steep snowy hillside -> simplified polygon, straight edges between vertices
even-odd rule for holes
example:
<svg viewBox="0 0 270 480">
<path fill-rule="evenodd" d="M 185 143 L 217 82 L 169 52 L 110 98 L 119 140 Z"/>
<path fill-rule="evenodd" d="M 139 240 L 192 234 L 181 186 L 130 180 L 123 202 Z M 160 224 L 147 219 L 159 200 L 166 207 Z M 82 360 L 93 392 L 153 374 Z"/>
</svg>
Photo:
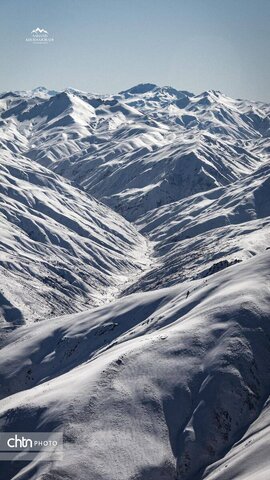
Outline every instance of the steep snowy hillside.
<svg viewBox="0 0 270 480">
<path fill-rule="evenodd" d="M 0 345 L 0 429 L 7 432 L 58 431 L 64 432 L 64 457 L 44 464 L 40 455 L 28 462 L 1 462 L 0 477 L 6 480 L 267 480 L 270 475 L 269 445 L 270 435 L 270 163 L 270 105 L 231 98 L 212 90 L 199 95 L 151 84 L 141 84 L 114 95 L 97 95 L 71 89 L 59 92 L 40 87 L 30 91 L 6 92 L 0 96 Z"/>
<path fill-rule="evenodd" d="M 270 164 L 268 163 L 252 174 L 225 187 L 211 190 L 203 194 L 198 194 L 151 211 L 137 220 L 139 231 L 155 242 L 155 255 L 158 262 L 154 268 L 126 291 L 149 290 L 177 283 L 187 279 L 207 276 L 234 263 L 245 260 L 270 248 Z"/>
<path fill-rule="evenodd" d="M 89 94 L 70 89 L 56 94 L 38 89 L 32 92 L 6 93 L 0 97 L 0 112 L 2 120 L 0 127 L 0 136 L 3 147 L 17 151 L 62 175 L 70 179 L 119 212 L 128 219 L 133 220 L 147 211 L 193 194 L 229 184 L 254 170 L 267 160 L 270 149 L 270 106 L 266 104 L 232 99 L 218 92 L 211 91 L 195 96 L 191 93 L 178 91 L 170 87 L 160 87 L 150 84 L 142 84 L 113 96 L 101 96 Z"/>
<path fill-rule="evenodd" d="M 0 403 L 1 425 L 3 431 L 64 430 L 65 448 L 63 460 L 44 464 L 39 457 L 27 464 L 16 463 L 4 463 L 2 473 L 5 479 L 18 479 L 39 479 L 166 480 L 217 480 L 266 480 L 269 472 L 269 457 L 266 453 L 269 446 L 270 342 L 270 251 L 233 266 L 210 277 L 153 292 L 132 295 L 106 306 L 76 315 L 72 315 L 20 328 L 9 336 L 7 345 L 0 352 L 2 396 Z"/>
<path fill-rule="evenodd" d="M 12 154 L 2 150 L 0 156 L 1 183 L 0 188 L 1 245 L 0 262 L 0 286 L 1 292 L 0 317 L 11 326 L 23 323 L 27 320 L 42 318 L 57 314 L 78 311 L 111 299 L 121 290 L 125 284 L 147 267 L 148 261 L 147 251 L 148 243 L 137 231 L 134 227 L 114 212 L 50 171 L 18 154 Z"/>
</svg>

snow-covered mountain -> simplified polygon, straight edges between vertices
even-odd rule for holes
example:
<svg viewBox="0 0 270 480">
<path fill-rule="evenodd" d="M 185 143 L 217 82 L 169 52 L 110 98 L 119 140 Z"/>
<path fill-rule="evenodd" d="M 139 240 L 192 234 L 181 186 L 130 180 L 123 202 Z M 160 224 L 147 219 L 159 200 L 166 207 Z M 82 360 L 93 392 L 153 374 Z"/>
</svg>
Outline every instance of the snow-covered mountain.
<svg viewBox="0 0 270 480">
<path fill-rule="evenodd" d="M 140 289 L 147 290 L 171 285 L 184 280 L 207 276 L 235 263 L 241 262 L 270 248 L 270 166 L 269 161 L 253 173 L 224 187 L 216 188 L 204 193 L 200 193 L 171 204 L 152 210 L 138 219 L 137 224 L 140 231 L 155 243 L 155 257 L 157 261 L 155 266 L 135 284 L 130 287 L 126 293 Z"/>
<path fill-rule="evenodd" d="M 39 97 L 34 89 L 32 96 L 28 93 L 5 94 L 0 100 L 2 119 L 0 134 L 7 148 L 14 148 L 21 153 L 73 181 L 129 219 L 134 220 L 140 215 L 151 209 L 215 187 L 227 185 L 254 170 L 267 160 L 270 147 L 269 139 L 270 129 L 269 117 L 270 107 L 266 104 L 232 99 L 218 92 L 210 91 L 197 96 L 168 87 L 161 88 L 151 84 L 143 84 L 113 96 L 92 95 L 70 89 L 47 98 Z"/>
<path fill-rule="evenodd" d="M 269 445 L 270 325 L 269 320 L 270 310 L 269 293 L 270 251 L 239 265 L 233 266 L 210 277 L 207 282 L 203 279 L 152 292 L 135 294 L 89 312 L 58 318 L 51 322 L 43 322 L 20 328 L 12 335 L 0 354 L 1 368 L 1 390 L 0 415 L 2 431 L 44 431 L 59 430 L 64 432 L 65 448 L 63 460 L 44 464 L 39 457 L 29 464 L 2 465 L 4 478 L 30 479 L 108 479 L 112 480 L 141 479 L 146 480 L 175 479 L 236 480 L 267 479 L 269 471 Z M 191 294 L 186 298 L 187 288 Z"/>
<path fill-rule="evenodd" d="M 21 155 L 2 150 L 0 154 L 0 168 L 1 174 L 0 197 L 1 239 L 0 276 L 1 297 L 0 318 L 10 327 L 28 321 L 84 309 L 92 305 L 97 305 L 114 297 L 126 283 L 148 266 L 148 242 L 134 227 L 117 214 L 82 191 L 77 189 L 66 180 Z"/>
<path fill-rule="evenodd" d="M 1 350 L 0 355 L 0 423 L 2 431 L 62 431 L 64 435 L 64 457 L 54 462 L 44 463 L 40 455 L 28 462 L 1 462 L 1 478 L 8 480 L 265 480 L 270 476 L 269 450 L 270 346 L 270 162 L 270 105 L 246 100 L 234 100 L 217 91 L 207 91 L 199 95 L 151 84 L 141 84 L 114 95 L 91 94 L 70 88 L 59 92 L 40 87 L 30 91 L 6 92 L 0 96 L 0 220 L 1 224 L 0 283 Z"/>
</svg>

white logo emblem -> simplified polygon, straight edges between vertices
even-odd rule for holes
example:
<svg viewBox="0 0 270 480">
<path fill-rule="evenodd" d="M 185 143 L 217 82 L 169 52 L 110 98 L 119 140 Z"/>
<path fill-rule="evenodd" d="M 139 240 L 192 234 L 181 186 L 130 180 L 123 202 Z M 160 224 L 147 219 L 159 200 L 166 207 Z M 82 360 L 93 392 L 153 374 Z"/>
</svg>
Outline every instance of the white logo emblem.
<svg viewBox="0 0 270 480">
<path fill-rule="evenodd" d="M 48 31 L 42 28 L 37 27 L 36 29 L 32 30 L 31 34 L 44 34 L 48 35 Z"/>
<path fill-rule="evenodd" d="M 49 35 L 48 31 L 46 29 L 38 27 L 37 27 L 31 31 L 31 36 L 26 38 L 26 42 L 34 44 L 49 44 L 54 42 L 54 38 L 50 36 Z"/>
</svg>

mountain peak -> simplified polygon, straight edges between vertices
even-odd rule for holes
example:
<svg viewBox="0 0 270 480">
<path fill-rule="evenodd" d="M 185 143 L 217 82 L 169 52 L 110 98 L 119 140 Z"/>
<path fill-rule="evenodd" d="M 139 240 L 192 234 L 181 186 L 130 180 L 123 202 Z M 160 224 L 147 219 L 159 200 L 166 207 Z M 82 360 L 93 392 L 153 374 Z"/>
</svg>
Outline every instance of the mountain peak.
<svg viewBox="0 0 270 480">
<path fill-rule="evenodd" d="M 153 90 L 157 88 L 157 86 L 156 84 L 148 83 L 139 83 L 141 84 L 135 85 L 135 86 L 123 91 L 119 92 L 121 94 L 129 94 L 134 95 L 139 94 L 143 94 Z"/>
</svg>

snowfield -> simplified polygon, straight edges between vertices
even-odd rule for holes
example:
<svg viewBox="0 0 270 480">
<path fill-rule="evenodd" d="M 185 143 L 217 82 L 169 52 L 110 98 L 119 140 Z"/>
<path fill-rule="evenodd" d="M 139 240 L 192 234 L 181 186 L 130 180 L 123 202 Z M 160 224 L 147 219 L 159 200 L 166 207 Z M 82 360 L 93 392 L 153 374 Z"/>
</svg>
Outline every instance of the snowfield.
<svg viewBox="0 0 270 480">
<path fill-rule="evenodd" d="M 206 193 L 201 193 L 153 210 L 141 217 L 136 222 L 142 234 L 146 234 L 151 240 L 156 242 L 155 249 L 155 255 L 159 261 L 155 268 L 145 275 L 135 284 L 130 287 L 127 292 L 135 291 L 139 289 L 147 290 L 175 283 L 187 279 L 207 276 L 230 264 L 243 261 L 270 248 L 270 166 L 268 163 L 243 179 L 236 181 L 229 186 L 213 189 Z"/>
<path fill-rule="evenodd" d="M 0 476 L 5 480 L 267 480 L 270 476 L 270 170 L 270 104 L 230 98 L 220 92 L 211 90 L 198 95 L 152 84 L 141 84 L 114 95 L 98 95 L 71 89 L 59 92 L 40 87 L 30 91 L 7 92 L 0 95 L 0 247 L 0 424 L 2 432 L 61 431 L 65 438 L 63 459 L 44 462 L 40 453 L 31 461 L 1 461 Z"/>
<path fill-rule="evenodd" d="M 114 297 L 119 290 L 135 276 L 147 268 L 149 243 L 131 224 L 114 212 L 55 174 L 18 154 L 0 151 L 0 168 L 1 174 L 0 199 L 1 236 L 0 277 L 1 296 L 0 317 L 4 326 L 12 326 L 54 315 L 82 310 Z"/>
<path fill-rule="evenodd" d="M 160 87 L 146 83 L 116 95 L 98 96 L 70 89 L 44 98 L 44 91 L 8 93 L 0 100 L 3 124 L 0 128 L 0 135 L 7 139 L 3 142 L 8 148 L 12 147 L 34 160 L 82 186 L 90 193 L 132 221 L 149 210 L 215 187 L 227 185 L 253 171 L 269 158 L 270 108 L 267 104 L 232 99 L 216 91 L 210 91 L 196 96 L 188 92 L 182 92 L 169 87 Z"/>
<path fill-rule="evenodd" d="M 94 310 L 22 327 L 10 335 L 7 345 L 1 350 L 1 426 L 4 431 L 20 431 L 22 424 L 25 431 L 63 429 L 66 442 L 64 460 L 53 464 L 42 464 L 38 459 L 24 468 L 16 478 L 85 478 L 119 480 L 139 478 L 144 479 L 214 479 L 255 478 L 261 467 L 261 476 L 269 464 L 269 456 L 260 464 L 261 451 L 269 447 L 269 418 L 267 414 L 270 380 L 270 287 L 270 253 L 266 252 L 240 265 L 235 265 L 204 280 L 199 280 L 152 292 L 135 294 Z M 253 476 L 247 477 L 250 463 L 243 460 L 253 451 L 253 462 L 260 462 Z M 191 294 L 186 298 L 187 288 Z"/>
</svg>

